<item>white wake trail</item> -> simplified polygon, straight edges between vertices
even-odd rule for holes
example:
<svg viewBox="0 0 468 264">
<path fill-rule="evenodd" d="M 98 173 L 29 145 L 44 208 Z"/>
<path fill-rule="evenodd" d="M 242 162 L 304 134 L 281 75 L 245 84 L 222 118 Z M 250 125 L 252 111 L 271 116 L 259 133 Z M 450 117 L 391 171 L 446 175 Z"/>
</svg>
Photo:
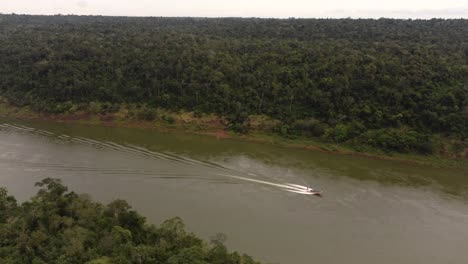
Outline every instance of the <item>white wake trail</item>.
<svg viewBox="0 0 468 264">
<path fill-rule="evenodd" d="M 37 129 L 34 128 L 25 126 L 17 124 L 13 124 L 17 127 L 18 127 L 26 129 L 32 131 Z"/>
<path fill-rule="evenodd" d="M 292 184 L 282 184 L 265 181 L 249 178 L 234 175 L 224 174 L 216 174 L 218 175 L 233 178 L 242 180 L 247 181 L 259 183 L 261 184 L 273 186 L 281 188 L 291 192 L 303 194 L 311 194 L 311 193 L 307 191 L 308 187 L 300 185 Z"/>
<path fill-rule="evenodd" d="M 237 173 L 234 169 L 224 167 L 215 163 L 206 162 L 193 159 L 186 157 L 169 155 L 164 153 L 151 151 L 145 148 L 129 144 L 122 145 L 113 142 L 105 141 L 103 142 L 83 137 L 71 137 L 70 135 L 57 135 L 57 137 L 66 140 L 70 140 L 79 143 L 96 147 L 100 147 L 105 149 L 125 152 L 147 157 L 188 164 L 227 170 Z M 296 184 L 288 183 L 283 184 L 250 178 L 229 174 L 223 174 L 217 173 L 216 175 L 267 185 L 277 187 L 283 190 L 294 193 L 310 195 L 312 189 L 306 186 Z M 36 129 L 24 126 L 7 124 L 0 124 L 1 127 L 23 131 L 26 131 L 41 134 L 47 136 L 56 136 L 54 133 L 40 129 Z M 256 174 L 246 172 L 249 176 L 256 177 Z"/>
<path fill-rule="evenodd" d="M 37 133 L 48 136 L 52 136 L 56 134 L 53 133 L 48 131 L 42 130 L 36 130 Z"/>
<path fill-rule="evenodd" d="M 9 124 L 3 124 L 4 126 L 9 128 L 12 129 L 23 131 L 33 131 L 31 130 L 19 127 Z"/>
</svg>

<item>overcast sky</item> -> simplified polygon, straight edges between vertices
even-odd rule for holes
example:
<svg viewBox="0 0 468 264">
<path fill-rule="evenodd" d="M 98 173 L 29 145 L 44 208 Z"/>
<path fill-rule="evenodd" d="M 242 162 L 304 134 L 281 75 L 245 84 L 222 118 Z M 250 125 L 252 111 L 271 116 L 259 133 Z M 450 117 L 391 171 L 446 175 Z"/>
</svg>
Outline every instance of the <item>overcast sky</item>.
<svg viewBox="0 0 468 264">
<path fill-rule="evenodd" d="M 378 18 L 382 17 L 405 18 L 468 18 L 468 0 L 0 0 L 0 13 L 35 14 L 64 14 L 97 15 L 140 16 L 183 16 L 224 17 L 228 16 L 241 17 L 346 17 Z"/>
</svg>

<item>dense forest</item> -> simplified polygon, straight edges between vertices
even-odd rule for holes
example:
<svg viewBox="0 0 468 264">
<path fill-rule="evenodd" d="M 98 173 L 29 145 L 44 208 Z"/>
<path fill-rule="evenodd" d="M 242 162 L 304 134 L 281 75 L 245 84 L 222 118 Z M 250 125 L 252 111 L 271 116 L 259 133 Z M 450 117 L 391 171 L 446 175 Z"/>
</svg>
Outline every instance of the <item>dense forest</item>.
<svg viewBox="0 0 468 264">
<path fill-rule="evenodd" d="M 249 130 L 249 116 L 264 115 L 279 121 L 272 130 L 285 136 L 298 135 L 308 137 L 319 137 L 334 142 L 358 141 L 375 147 L 397 151 L 413 151 L 429 153 L 434 149 L 434 137 L 456 138 L 460 143 L 468 137 L 468 20 L 331 19 L 151 18 L 57 16 L 0 15 L 0 95 L 11 104 L 22 106 L 28 105 L 38 112 L 60 113 L 86 109 L 90 103 L 99 103 L 101 113 L 117 111 L 122 103 L 135 104 L 150 112 L 142 115 L 152 119 L 151 109 L 161 108 L 173 111 L 193 111 L 197 113 L 211 113 L 227 118 L 229 128 L 242 132 Z"/>
<path fill-rule="evenodd" d="M 22 205 L 18 205 L 14 197 L 10 196 L 4 188 L 0 188 L 0 264 L 22 264 L 26 263 L 39 264 L 104 264 L 119 263 L 123 264 L 144 263 L 177 264 L 259 264 L 249 256 L 236 253 L 229 253 L 223 243 L 225 236 L 221 234 L 214 236 L 210 244 L 204 242 L 192 234 L 185 231 L 183 223 L 179 217 L 166 221 L 159 227 L 147 224 L 145 218 L 132 210 L 128 203 L 122 200 L 116 200 L 105 206 L 90 200 L 88 196 L 70 192 L 59 180 L 47 178 L 35 184 L 41 188 L 36 195 Z"/>
</svg>

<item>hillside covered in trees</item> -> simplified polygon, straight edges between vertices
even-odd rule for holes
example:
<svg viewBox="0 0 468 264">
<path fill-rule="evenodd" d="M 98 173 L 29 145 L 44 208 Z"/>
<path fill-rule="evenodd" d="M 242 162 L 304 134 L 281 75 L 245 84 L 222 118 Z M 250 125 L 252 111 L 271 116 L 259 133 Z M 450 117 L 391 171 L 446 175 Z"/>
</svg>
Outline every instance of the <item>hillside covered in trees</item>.
<svg viewBox="0 0 468 264">
<path fill-rule="evenodd" d="M 468 134 L 468 20 L 421 20 L 313 19 L 167 18 L 145 18 L 0 15 L 0 94 L 8 103 L 19 106 L 29 105 L 38 112 L 60 113 L 88 109 L 91 102 L 99 105 L 101 113 L 117 111 L 122 104 L 134 104 L 143 110 L 143 118 L 153 119 L 151 109 L 161 108 L 173 111 L 193 111 L 197 113 L 212 113 L 228 119 L 227 126 L 238 131 L 248 131 L 250 115 L 264 115 L 278 121 L 271 130 L 286 136 L 319 137 L 332 142 L 356 141 L 376 147 L 394 151 L 431 153 L 434 148 L 434 137 L 451 138 L 463 143 Z"/>
<path fill-rule="evenodd" d="M 142 263 L 183 264 L 191 263 L 198 264 L 259 264 L 249 256 L 236 253 L 229 253 L 223 243 L 224 235 L 218 235 L 208 244 L 184 230 L 184 224 L 180 218 L 176 218 L 166 221 L 159 227 L 147 224 L 145 218 L 135 212 L 124 200 L 116 200 L 105 206 L 90 200 L 88 196 L 71 192 L 58 180 L 48 178 L 36 184 L 40 189 L 37 195 L 19 206 L 14 197 L 10 196 L 4 188 L 0 188 L 0 264 L 22 264 L 26 263 L 39 264 L 105 264 L 118 263 L 125 264 Z"/>
</svg>

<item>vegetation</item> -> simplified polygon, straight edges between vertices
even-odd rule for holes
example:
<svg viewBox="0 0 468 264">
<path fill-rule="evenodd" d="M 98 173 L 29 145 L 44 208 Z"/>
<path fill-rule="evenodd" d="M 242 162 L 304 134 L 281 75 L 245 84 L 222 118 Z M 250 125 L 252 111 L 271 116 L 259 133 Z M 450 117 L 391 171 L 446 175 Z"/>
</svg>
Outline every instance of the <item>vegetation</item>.
<svg viewBox="0 0 468 264">
<path fill-rule="evenodd" d="M 216 114 L 227 119 L 226 127 L 239 132 L 248 132 L 251 115 L 263 115 L 278 121 L 271 130 L 284 136 L 318 137 L 335 143 L 354 142 L 393 151 L 432 153 L 438 138 L 448 138 L 460 145 L 466 145 L 468 116 L 468 69 L 467 62 L 468 20 L 462 19 L 455 20 L 333 19 L 266 19 L 144 18 L 0 15 L 0 95 L 10 103 L 19 106 L 30 105 L 36 112 L 63 113 L 84 110 L 101 114 L 118 111 L 119 104 L 132 104 L 138 106 L 137 118 L 150 121 L 160 117 L 168 123 L 174 122 L 170 118 L 157 116 L 156 107 L 174 111 L 190 111 Z"/>
<path fill-rule="evenodd" d="M 123 200 L 116 200 L 106 206 L 92 201 L 85 195 L 79 195 L 70 191 L 58 180 L 48 178 L 36 184 L 41 189 L 31 200 L 19 205 L 13 197 L 8 195 L 6 189 L 0 188 L 0 262 L 5 264 L 24 263 L 41 264 L 65 263 L 70 264 L 142 263 L 193 264 L 256 264 L 250 256 L 227 252 L 226 248 L 222 243 L 225 236 L 217 235 L 209 246 L 194 235 L 185 231 L 184 225 L 179 217 L 164 222 L 159 228 L 152 225 L 148 225 L 143 217 L 136 212 Z"/>
</svg>

